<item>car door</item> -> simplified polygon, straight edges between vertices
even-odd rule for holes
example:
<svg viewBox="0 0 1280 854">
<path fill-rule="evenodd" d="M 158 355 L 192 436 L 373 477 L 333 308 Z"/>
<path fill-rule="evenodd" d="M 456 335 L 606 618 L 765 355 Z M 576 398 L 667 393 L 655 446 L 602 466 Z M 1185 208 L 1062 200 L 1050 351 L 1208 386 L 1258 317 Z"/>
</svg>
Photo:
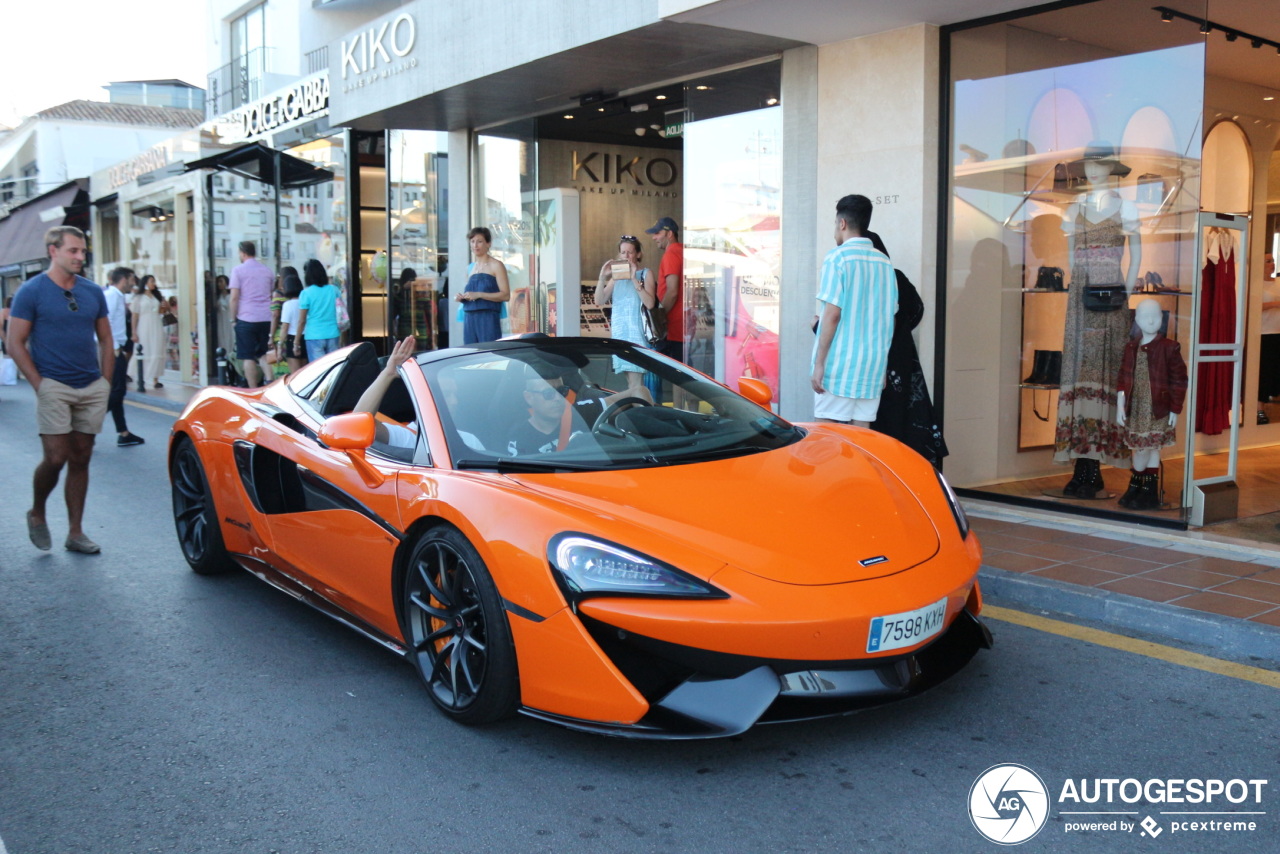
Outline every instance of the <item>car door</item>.
<svg viewBox="0 0 1280 854">
<path fill-rule="evenodd" d="M 239 465 L 250 470 L 251 493 L 267 519 L 276 564 L 326 599 L 385 635 L 398 636 L 389 577 L 395 552 L 403 536 L 396 486 L 400 471 L 413 464 L 371 450 L 364 456 L 369 465 L 363 469 L 354 465 L 347 452 L 325 447 L 318 434 L 326 413 L 305 395 L 275 400 L 275 411 L 263 420 L 251 448 L 252 459 Z"/>
</svg>

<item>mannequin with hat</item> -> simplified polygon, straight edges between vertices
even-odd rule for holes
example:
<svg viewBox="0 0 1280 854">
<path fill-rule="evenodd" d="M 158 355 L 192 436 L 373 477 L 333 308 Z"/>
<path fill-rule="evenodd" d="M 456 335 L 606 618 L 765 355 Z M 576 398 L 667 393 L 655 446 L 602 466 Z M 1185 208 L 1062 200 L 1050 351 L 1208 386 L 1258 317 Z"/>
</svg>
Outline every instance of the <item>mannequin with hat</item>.
<svg viewBox="0 0 1280 854">
<path fill-rule="evenodd" d="M 1115 184 L 1130 171 L 1111 146 L 1097 141 L 1087 146 L 1082 157 L 1068 165 L 1068 171 L 1083 178 L 1082 196 L 1067 209 L 1064 223 L 1071 266 L 1055 439 L 1055 463 L 1074 463 L 1073 477 L 1061 492 L 1064 497 L 1083 499 L 1109 498 L 1100 469 L 1101 463 L 1129 469 L 1131 453 L 1117 418 L 1117 379 L 1133 318 L 1126 299 L 1136 288 L 1142 258 L 1137 206 L 1121 197 Z"/>
</svg>

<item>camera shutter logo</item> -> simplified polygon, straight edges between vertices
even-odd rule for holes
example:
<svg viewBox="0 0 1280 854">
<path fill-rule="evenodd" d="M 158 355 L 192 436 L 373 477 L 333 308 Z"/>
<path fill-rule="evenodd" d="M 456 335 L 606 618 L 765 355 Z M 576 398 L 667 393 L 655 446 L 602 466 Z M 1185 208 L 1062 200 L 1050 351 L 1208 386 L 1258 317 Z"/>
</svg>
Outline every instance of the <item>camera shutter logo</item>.
<svg viewBox="0 0 1280 854">
<path fill-rule="evenodd" d="M 1033 838 L 1045 825 L 1049 810 L 1049 796 L 1043 780 L 1032 770 L 1017 764 L 999 764 L 991 767 L 976 779 L 969 793 L 968 810 L 975 829 L 990 841 L 1003 845 L 1016 845 Z"/>
</svg>

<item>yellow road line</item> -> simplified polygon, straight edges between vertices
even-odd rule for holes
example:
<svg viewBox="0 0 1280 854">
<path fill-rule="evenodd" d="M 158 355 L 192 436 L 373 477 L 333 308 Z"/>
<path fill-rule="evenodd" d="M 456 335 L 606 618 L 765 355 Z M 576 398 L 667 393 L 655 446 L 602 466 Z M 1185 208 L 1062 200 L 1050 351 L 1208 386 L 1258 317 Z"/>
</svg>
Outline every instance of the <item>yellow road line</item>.
<svg viewBox="0 0 1280 854">
<path fill-rule="evenodd" d="M 173 410 L 143 403 L 136 402 L 131 400 L 124 401 L 127 405 L 154 412 L 172 416 L 175 420 L 180 413 Z"/>
<path fill-rule="evenodd" d="M 982 608 L 982 616 L 997 620 L 1102 646 L 1145 656 L 1183 666 L 1253 682 L 1275 688 L 1280 688 L 1280 673 L 1259 668 L 1222 660 L 1166 646 L 1005 608 L 987 605 Z"/>
</svg>

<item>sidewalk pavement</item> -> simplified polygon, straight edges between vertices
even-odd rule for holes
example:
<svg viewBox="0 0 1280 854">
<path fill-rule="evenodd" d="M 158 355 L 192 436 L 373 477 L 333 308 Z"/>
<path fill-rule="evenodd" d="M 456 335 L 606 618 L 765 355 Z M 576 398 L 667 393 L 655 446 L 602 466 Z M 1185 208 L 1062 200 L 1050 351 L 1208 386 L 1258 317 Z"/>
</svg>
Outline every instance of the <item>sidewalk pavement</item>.
<svg viewBox="0 0 1280 854">
<path fill-rule="evenodd" d="M 985 600 L 995 605 L 1057 613 L 1103 623 L 1120 632 L 1137 632 L 1203 648 L 1219 655 L 1275 666 L 1280 660 L 1280 548 L 1266 544 L 1227 540 L 1198 531 L 1176 532 L 1017 508 L 993 502 L 966 499 L 962 502 L 984 549 L 980 579 Z"/>
</svg>

